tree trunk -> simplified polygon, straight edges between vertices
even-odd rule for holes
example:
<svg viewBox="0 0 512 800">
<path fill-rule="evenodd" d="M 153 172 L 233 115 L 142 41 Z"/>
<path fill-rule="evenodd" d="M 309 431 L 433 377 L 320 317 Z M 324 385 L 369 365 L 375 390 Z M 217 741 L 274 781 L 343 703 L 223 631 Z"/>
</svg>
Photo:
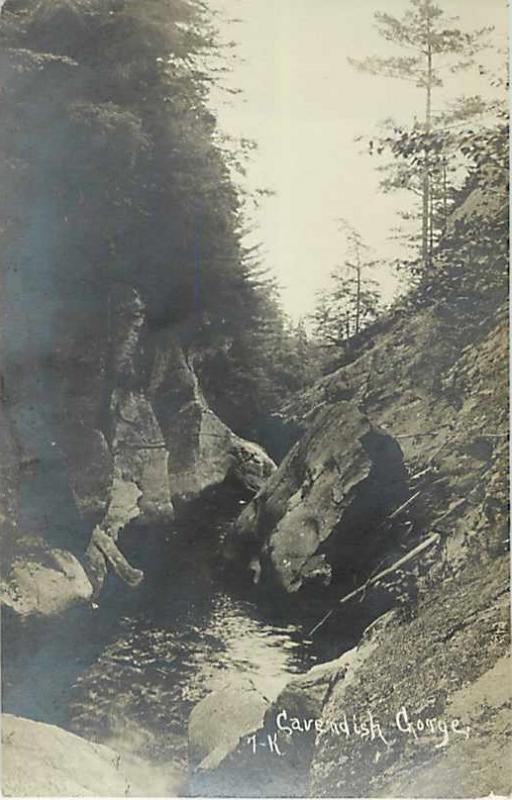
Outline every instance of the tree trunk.
<svg viewBox="0 0 512 800">
<path fill-rule="evenodd" d="M 446 156 L 443 156 L 443 234 L 446 232 L 448 216 L 448 209 L 447 186 L 447 160 Z"/>
<path fill-rule="evenodd" d="M 432 67 L 432 49 L 430 41 L 430 21 L 427 22 L 429 43 L 428 44 L 427 59 L 426 94 L 425 138 L 422 198 L 422 256 L 423 268 L 426 271 L 430 265 L 431 256 L 430 249 L 430 214 L 429 210 L 430 202 L 430 175 L 429 144 L 428 140 L 431 129 L 432 103 L 432 84 L 433 80 Z"/>
<path fill-rule="evenodd" d="M 357 277 L 356 303 L 356 319 L 355 323 L 356 335 L 359 335 L 360 325 L 361 298 L 361 267 L 359 261 L 359 256 L 358 254 Z"/>
</svg>

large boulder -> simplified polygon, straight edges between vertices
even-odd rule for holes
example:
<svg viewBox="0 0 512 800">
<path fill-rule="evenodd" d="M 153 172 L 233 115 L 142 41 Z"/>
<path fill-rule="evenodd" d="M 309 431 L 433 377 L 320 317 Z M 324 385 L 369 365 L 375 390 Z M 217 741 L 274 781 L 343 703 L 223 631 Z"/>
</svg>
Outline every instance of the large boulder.
<svg viewBox="0 0 512 800">
<path fill-rule="evenodd" d="M 226 543 L 226 554 L 244 553 L 246 558 L 253 559 L 259 552 L 263 579 L 268 578 L 291 594 L 310 583 L 329 585 L 333 582 L 351 584 L 369 568 L 387 544 L 378 528 L 384 517 L 404 499 L 407 490 L 406 475 L 401 449 L 396 441 L 384 431 L 374 426 L 358 408 L 348 401 L 340 401 L 318 414 L 310 429 L 292 449 L 277 471 L 242 513 Z"/>
<path fill-rule="evenodd" d="M 229 754 L 235 751 L 243 737 L 261 727 L 269 704 L 268 700 L 250 685 L 230 686 L 210 694 L 201 701 L 193 710 L 189 720 L 188 732 L 189 752 L 189 764 L 193 773 L 205 773 L 216 769 Z"/>
<path fill-rule="evenodd" d="M 108 747 L 90 742 L 55 726 L 5 714 L 2 717 L 2 792 L 4 796 L 16 797 L 25 796 L 80 797 L 90 796 L 113 797 L 138 796 L 174 796 L 180 791 L 181 777 L 163 769 L 157 770 L 135 758 L 122 755 Z"/>
<path fill-rule="evenodd" d="M 87 603 L 92 597 L 92 586 L 82 565 L 70 552 L 55 548 L 47 548 L 36 542 L 31 548 L 29 544 L 19 551 L 2 583 L 0 590 L 0 598 L 3 605 L 11 610 L 19 618 L 37 617 L 54 617 L 77 605 Z"/>
</svg>

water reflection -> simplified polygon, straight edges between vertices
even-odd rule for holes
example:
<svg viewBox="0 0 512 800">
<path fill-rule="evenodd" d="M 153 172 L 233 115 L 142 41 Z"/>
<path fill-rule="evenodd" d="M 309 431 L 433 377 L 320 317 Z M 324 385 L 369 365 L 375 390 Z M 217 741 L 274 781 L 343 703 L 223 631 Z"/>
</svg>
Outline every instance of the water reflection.
<svg viewBox="0 0 512 800">
<path fill-rule="evenodd" d="M 70 708 L 70 726 L 78 733 L 152 760 L 182 762 L 186 761 L 186 728 L 191 708 L 211 691 L 234 685 L 251 685 L 271 701 L 276 697 L 292 674 L 307 670 L 314 658 L 303 644 L 301 631 L 293 625 L 274 625 L 264 621 L 255 605 L 247 600 L 236 598 L 218 588 L 208 597 L 202 596 L 200 603 L 194 603 L 190 595 L 177 597 L 176 586 L 165 604 L 161 598 L 155 608 L 121 619 L 118 634 L 97 659 L 79 678 L 72 689 Z"/>
</svg>

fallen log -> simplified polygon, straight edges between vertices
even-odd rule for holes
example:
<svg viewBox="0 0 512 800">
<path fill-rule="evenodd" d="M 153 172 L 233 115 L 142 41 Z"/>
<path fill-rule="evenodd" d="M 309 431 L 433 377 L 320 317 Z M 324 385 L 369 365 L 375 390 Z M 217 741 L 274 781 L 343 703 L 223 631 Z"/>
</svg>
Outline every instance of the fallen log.
<svg viewBox="0 0 512 800">
<path fill-rule="evenodd" d="M 385 522 L 392 520 L 398 516 L 402 512 L 409 508 L 420 495 L 422 491 L 416 491 L 411 497 L 398 508 L 387 517 L 386 518 Z"/>
<path fill-rule="evenodd" d="M 341 604 L 345 603 L 357 596 L 368 588 L 369 586 L 374 585 L 406 564 L 413 560 L 431 546 L 440 542 L 441 538 L 439 534 L 433 533 L 425 540 L 389 567 L 380 572 L 355 590 L 338 601 Z"/>
<path fill-rule="evenodd" d="M 450 506 L 448 510 L 435 520 L 432 526 L 434 530 L 438 530 L 437 527 L 439 523 L 449 517 L 456 510 L 468 502 L 467 498 L 461 498 L 456 501 Z"/>
<path fill-rule="evenodd" d="M 395 572 L 406 564 L 412 561 L 433 545 L 438 544 L 441 540 L 441 536 L 437 533 L 433 533 L 429 537 L 388 567 L 367 580 L 366 582 L 353 591 L 346 595 L 338 601 L 338 605 L 344 604 L 355 598 L 360 594 L 364 593 L 369 587 L 377 585 L 382 579 Z M 336 609 L 331 609 L 309 633 L 309 636 L 313 635 L 327 620 L 333 614 Z"/>
</svg>

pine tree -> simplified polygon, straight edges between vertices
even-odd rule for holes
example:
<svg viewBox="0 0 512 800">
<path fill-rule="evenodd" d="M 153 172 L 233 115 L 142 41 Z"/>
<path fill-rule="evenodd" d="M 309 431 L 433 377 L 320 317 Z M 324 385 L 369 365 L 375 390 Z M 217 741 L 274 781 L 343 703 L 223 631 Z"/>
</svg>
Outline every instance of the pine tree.
<svg viewBox="0 0 512 800">
<path fill-rule="evenodd" d="M 0 18 L 0 65 L 2 81 L 2 124 L 0 130 L 0 166 L 3 188 L 0 198 L 0 244 L 7 270 L 6 296 L 21 354 L 44 345 L 54 362 L 67 362 L 50 387 L 54 399 L 66 395 L 58 385 L 71 364 L 80 366 L 84 383 L 99 389 L 109 366 L 110 325 L 119 287 L 128 286 L 138 290 L 146 310 L 148 340 L 172 334 L 184 348 L 216 351 L 225 394 L 230 383 L 237 392 L 237 428 L 244 433 L 254 421 L 253 413 L 267 414 L 276 400 L 280 378 L 270 377 L 272 360 L 261 352 L 270 346 L 269 328 L 278 324 L 274 289 L 243 242 L 243 199 L 235 186 L 208 99 L 212 77 L 204 65 L 217 46 L 205 5 L 194 0 L 6 0 Z M 238 345 L 244 356 L 229 354 Z"/>
<path fill-rule="evenodd" d="M 380 309 L 380 294 L 377 282 L 368 275 L 367 271 L 373 269 L 378 262 L 368 258 L 369 249 L 356 229 L 345 220 L 340 220 L 342 231 L 346 234 L 347 256 L 343 265 L 336 268 L 331 274 L 331 286 L 326 290 L 319 293 L 311 319 L 316 337 L 328 347 L 349 347 L 352 340 L 359 335 L 364 328 L 378 316 Z"/>
<path fill-rule="evenodd" d="M 410 0 L 410 7 L 400 19 L 382 11 L 375 14 L 378 31 L 385 40 L 394 44 L 406 51 L 405 55 L 386 57 L 369 57 L 363 60 L 349 59 L 351 63 L 359 69 L 374 75 L 381 75 L 411 82 L 423 91 L 424 97 L 423 121 L 420 128 L 421 144 L 421 258 L 424 271 L 431 267 L 433 247 L 433 209 L 435 188 L 432 176 L 432 161 L 437 158 L 432 144 L 433 120 L 432 102 L 434 91 L 443 86 L 443 72 L 448 71 L 452 74 L 469 68 L 474 62 L 474 56 L 485 45 L 485 38 L 491 29 L 487 27 L 468 34 L 455 27 L 447 27 L 455 22 L 457 18 L 446 19 L 443 9 L 431 0 Z M 441 158 L 442 169 L 446 166 Z"/>
</svg>

